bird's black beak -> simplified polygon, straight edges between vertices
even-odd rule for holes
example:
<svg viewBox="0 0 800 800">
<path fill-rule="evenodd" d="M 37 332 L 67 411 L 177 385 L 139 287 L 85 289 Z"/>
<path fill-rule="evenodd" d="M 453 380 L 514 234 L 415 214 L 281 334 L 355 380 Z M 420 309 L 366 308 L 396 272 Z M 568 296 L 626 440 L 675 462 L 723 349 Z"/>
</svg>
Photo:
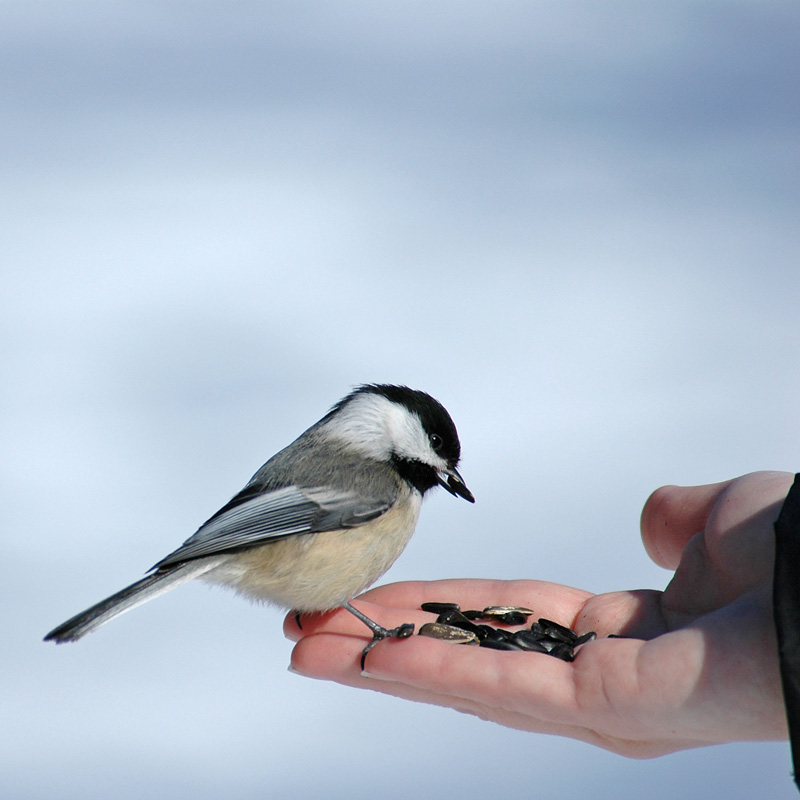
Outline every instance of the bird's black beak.
<svg viewBox="0 0 800 800">
<path fill-rule="evenodd" d="M 455 468 L 451 468 L 437 472 L 438 483 L 454 496 L 460 496 L 469 502 L 474 503 L 476 500 L 465 484 L 461 476 Z"/>
</svg>

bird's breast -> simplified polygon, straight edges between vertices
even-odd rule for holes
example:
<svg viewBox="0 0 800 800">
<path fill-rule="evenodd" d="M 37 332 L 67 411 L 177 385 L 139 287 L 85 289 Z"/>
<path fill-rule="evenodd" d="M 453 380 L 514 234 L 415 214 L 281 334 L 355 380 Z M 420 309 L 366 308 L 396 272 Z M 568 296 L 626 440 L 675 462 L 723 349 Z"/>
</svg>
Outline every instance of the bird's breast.
<svg viewBox="0 0 800 800">
<path fill-rule="evenodd" d="M 221 566 L 204 576 L 205 580 L 230 586 L 246 596 L 300 611 L 319 611 L 335 608 L 363 591 L 387 571 L 404 549 L 414 532 L 419 514 L 422 498 L 419 492 L 403 487 L 396 502 L 389 511 L 368 523 L 354 528 L 290 536 L 234 554 Z"/>
</svg>

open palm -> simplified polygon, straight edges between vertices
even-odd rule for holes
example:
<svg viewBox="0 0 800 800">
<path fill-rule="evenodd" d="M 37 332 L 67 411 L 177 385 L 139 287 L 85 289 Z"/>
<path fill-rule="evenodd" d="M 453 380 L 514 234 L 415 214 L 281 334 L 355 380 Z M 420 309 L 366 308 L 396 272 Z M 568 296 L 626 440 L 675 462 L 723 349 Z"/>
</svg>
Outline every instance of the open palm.
<svg viewBox="0 0 800 800">
<path fill-rule="evenodd" d="M 666 591 L 623 591 L 599 595 L 543 581 L 452 580 L 396 583 L 371 590 L 356 601 L 360 609 L 389 628 L 408 621 L 420 625 L 435 618 L 419 609 L 425 601 L 457 602 L 464 608 L 482 608 L 489 605 L 521 605 L 582 632 L 595 630 L 599 638 L 583 646 L 572 663 L 540 654 L 498 651 L 454 645 L 423 637 L 383 642 L 368 654 L 365 674 L 358 663 L 368 633 L 352 615 L 339 611 L 316 617 L 304 617 L 301 631 L 290 614 L 285 622 L 286 635 L 297 642 L 292 655 L 292 668 L 301 674 L 460 710 L 510 727 L 580 739 L 630 757 L 652 757 L 682 749 L 731 741 L 785 739 L 787 735 L 772 614 L 773 524 L 794 477 L 788 473 L 763 472 L 713 485 L 694 487 L 664 487 L 651 495 L 642 513 L 642 537 L 648 553 L 659 565 L 677 570 Z M 606 638 L 611 633 L 628 638 Z"/>
</svg>

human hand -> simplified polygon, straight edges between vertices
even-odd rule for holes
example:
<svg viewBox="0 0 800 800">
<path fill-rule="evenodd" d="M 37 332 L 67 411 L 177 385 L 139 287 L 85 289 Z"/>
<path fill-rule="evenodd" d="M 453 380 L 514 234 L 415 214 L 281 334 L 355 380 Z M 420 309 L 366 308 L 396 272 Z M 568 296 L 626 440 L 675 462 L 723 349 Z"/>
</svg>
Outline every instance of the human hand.
<svg viewBox="0 0 800 800">
<path fill-rule="evenodd" d="M 359 609 L 388 628 L 408 621 L 419 625 L 435 618 L 418 607 L 428 601 L 458 602 L 463 608 L 482 608 L 489 605 L 520 605 L 535 609 L 537 617 L 553 619 L 582 633 L 594 629 L 599 638 L 582 646 L 573 663 L 529 652 L 505 652 L 449 644 L 424 637 L 382 642 L 368 654 L 364 674 L 358 665 L 368 632 L 350 613 L 303 616 L 303 631 L 289 614 L 284 631 L 295 641 L 291 668 L 300 674 L 452 708 L 514 728 L 577 738 L 630 757 L 644 758 L 721 742 L 785 739 L 787 735 L 772 614 L 773 524 L 794 477 L 789 473 L 755 473 L 723 483 L 694 487 L 663 487 L 652 494 L 642 512 L 642 535 L 646 550 L 657 564 L 677 571 L 665 591 L 624 591 L 599 595 L 542 581 L 454 580 L 400 583 L 376 588 L 356 600 Z M 615 633 L 631 638 L 604 638 Z"/>
</svg>

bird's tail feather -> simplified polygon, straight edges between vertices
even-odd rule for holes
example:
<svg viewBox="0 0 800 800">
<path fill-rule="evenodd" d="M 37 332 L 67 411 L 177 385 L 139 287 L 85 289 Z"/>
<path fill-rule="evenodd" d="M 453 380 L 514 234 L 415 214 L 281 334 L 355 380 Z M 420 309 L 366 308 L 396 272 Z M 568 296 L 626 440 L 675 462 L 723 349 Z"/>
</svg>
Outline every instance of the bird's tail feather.
<svg viewBox="0 0 800 800">
<path fill-rule="evenodd" d="M 207 558 L 183 563 L 168 569 L 155 572 L 127 587 L 68 620 L 47 634 L 43 640 L 59 643 L 76 641 L 121 614 L 146 602 L 185 582 L 193 579 L 209 571 L 218 565 L 222 559 L 216 558 Z"/>
</svg>

